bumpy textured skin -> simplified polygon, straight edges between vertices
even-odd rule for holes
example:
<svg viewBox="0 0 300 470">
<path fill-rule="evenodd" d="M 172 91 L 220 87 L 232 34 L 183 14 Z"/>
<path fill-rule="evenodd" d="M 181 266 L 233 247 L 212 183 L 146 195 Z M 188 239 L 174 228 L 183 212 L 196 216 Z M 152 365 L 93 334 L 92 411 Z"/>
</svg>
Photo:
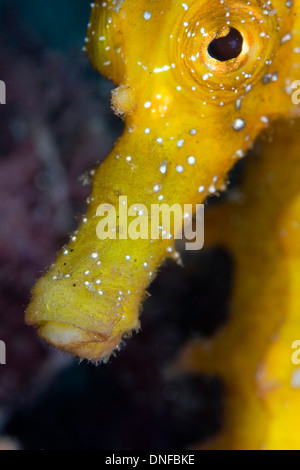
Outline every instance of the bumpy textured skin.
<svg viewBox="0 0 300 470">
<path fill-rule="evenodd" d="M 111 153 L 95 172 L 89 206 L 82 224 L 46 274 L 36 285 L 26 316 L 27 323 L 36 326 L 40 335 L 51 344 L 80 357 L 96 361 L 108 357 L 123 337 L 139 327 L 139 310 L 149 283 L 166 257 L 175 256 L 173 239 L 155 240 L 99 240 L 96 235 L 96 227 L 99 220 L 96 215 L 99 204 L 112 203 L 118 211 L 119 195 L 128 196 L 128 204 L 143 203 L 148 207 L 161 201 L 170 204 L 202 203 L 207 195 L 225 189 L 227 172 L 251 145 L 262 129 L 279 116 L 290 118 L 299 115 L 299 110 L 291 101 L 291 84 L 298 76 L 300 37 L 299 31 L 300 1 L 286 2 L 282 0 L 185 0 L 108 0 L 94 2 L 86 43 L 87 52 L 94 67 L 118 86 L 113 95 L 113 108 L 125 119 L 125 132 Z M 220 63 L 208 56 L 207 47 L 212 40 L 227 34 L 231 25 L 239 30 L 244 38 L 243 50 L 239 58 Z M 195 165 L 187 163 L 190 156 L 195 157 Z"/>
<path fill-rule="evenodd" d="M 257 155 L 251 155 L 245 179 L 238 193 L 225 203 L 213 209 L 206 217 L 206 245 L 224 246 L 231 253 L 235 268 L 233 295 L 231 301 L 230 321 L 212 340 L 190 344 L 178 360 L 178 369 L 211 373 L 223 378 L 225 386 L 225 411 L 223 431 L 214 442 L 209 443 L 208 447 L 216 449 L 300 449 L 299 417 L 300 413 L 300 366 L 293 363 L 292 356 L 299 357 L 293 346 L 300 337 L 300 184 L 299 143 L 300 119 L 295 124 L 280 122 L 276 123 L 272 144 L 264 142 L 263 151 Z"/>
</svg>

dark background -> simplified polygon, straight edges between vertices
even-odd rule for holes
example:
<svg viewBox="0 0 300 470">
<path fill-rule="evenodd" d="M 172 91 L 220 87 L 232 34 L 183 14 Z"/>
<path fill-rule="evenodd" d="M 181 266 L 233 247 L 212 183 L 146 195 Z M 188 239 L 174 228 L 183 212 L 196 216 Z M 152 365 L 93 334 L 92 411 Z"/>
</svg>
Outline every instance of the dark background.
<svg viewBox="0 0 300 470">
<path fill-rule="evenodd" d="M 211 436 L 220 428 L 222 420 L 222 385 L 216 377 L 170 374 L 172 363 L 182 348 L 191 338 L 212 335 L 227 318 L 232 272 L 230 256 L 221 249 L 205 250 L 197 254 L 183 254 L 184 268 L 170 262 L 164 267 L 150 289 L 150 295 L 143 308 L 141 331 L 128 340 L 122 350 L 106 364 L 96 367 L 58 352 L 39 340 L 34 330 L 24 325 L 24 313 L 34 283 L 45 270 L 76 224 L 76 216 L 84 211 L 84 201 L 90 191 L 78 180 L 85 171 L 103 160 L 122 131 L 122 122 L 114 116 L 110 108 L 111 85 L 92 70 L 82 50 L 90 9 L 88 0 L 0 0 L 0 78 L 7 84 L 7 104 L 0 107 L 0 337 L 7 345 L 7 365 L 0 365 L 0 448 L 47 449 L 182 449 Z"/>
</svg>

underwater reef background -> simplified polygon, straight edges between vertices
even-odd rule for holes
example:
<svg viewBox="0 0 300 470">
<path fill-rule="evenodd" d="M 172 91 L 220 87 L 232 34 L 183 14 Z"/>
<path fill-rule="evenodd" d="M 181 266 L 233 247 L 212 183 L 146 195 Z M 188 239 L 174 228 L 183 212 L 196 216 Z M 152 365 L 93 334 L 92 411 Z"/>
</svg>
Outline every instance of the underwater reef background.
<svg viewBox="0 0 300 470">
<path fill-rule="evenodd" d="M 182 267 L 172 262 L 166 264 L 150 288 L 149 297 L 144 305 L 141 331 L 128 340 L 117 355 L 98 367 L 78 361 L 51 348 L 39 339 L 34 331 L 24 324 L 24 311 L 29 301 L 32 288 L 75 226 L 72 221 L 84 211 L 84 201 L 90 191 L 83 174 L 105 158 L 122 129 L 122 121 L 115 117 L 110 107 L 111 84 L 93 71 L 82 50 L 91 4 L 86 0 L 40 0 L 38 9 L 34 0 L 0 0 L 0 78 L 7 84 L 7 104 L 0 107 L 0 337 L 7 345 L 7 365 L 0 365 L 0 448 L 47 449 L 182 449 L 211 436 L 219 429 L 222 419 L 222 384 L 215 376 L 175 375 L 171 366 L 181 348 L 192 338 L 210 336 L 222 326 L 229 314 L 229 301 L 233 268 L 229 253 L 218 248 L 183 254 Z M 232 188 L 242 176 L 244 161 L 230 178 Z M 210 204 L 218 203 L 217 198 L 212 198 Z"/>
</svg>

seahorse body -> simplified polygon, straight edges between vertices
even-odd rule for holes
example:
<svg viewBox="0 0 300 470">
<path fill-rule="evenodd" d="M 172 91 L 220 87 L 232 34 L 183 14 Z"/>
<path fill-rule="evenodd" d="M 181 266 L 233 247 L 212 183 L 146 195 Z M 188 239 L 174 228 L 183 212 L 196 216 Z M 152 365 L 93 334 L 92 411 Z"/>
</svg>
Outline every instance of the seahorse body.
<svg viewBox="0 0 300 470">
<path fill-rule="evenodd" d="M 96 361 L 107 358 L 125 335 L 139 328 L 139 312 L 147 287 L 165 258 L 174 256 L 174 235 L 180 229 L 179 225 L 170 230 L 170 237 L 158 240 L 138 239 L 99 240 L 96 235 L 98 205 L 111 203 L 119 213 L 119 196 L 128 196 L 128 206 L 142 202 L 148 209 L 152 204 L 164 202 L 168 205 L 203 202 L 206 196 L 225 189 L 227 173 L 238 159 L 248 150 L 259 133 L 278 117 L 292 118 L 299 115 L 299 108 L 291 102 L 291 85 L 299 73 L 300 21 L 300 2 L 255 0 L 248 1 L 226 0 L 188 0 L 184 3 L 177 0 L 108 0 L 93 2 L 86 46 L 92 64 L 104 75 L 113 80 L 118 87 L 113 94 L 113 108 L 124 117 L 125 131 L 111 153 L 95 172 L 89 206 L 78 231 L 73 235 L 45 276 L 38 281 L 26 314 L 26 322 L 37 327 L 39 335 L 51 344 L 80 357 Z M 242 38 L 242 48 L 237 57 L 224 61 L 217 51 L 214 58 L 208 52 L 214 40 L 227 37 L 236 30 Z"/>
<path fill-rule="evenodd" d="M 300 184 L 299 143 L 300 119 L 293 123 L 278 121 L 274 127 L 272 143 L 262 139 L 263 151 L 250 155 L 244 181 L 238 193 L 226 202 L 212 209 L 206 219 L 206 245 L 224 246 L 233 256 L 235 271 L 230 318 L 227 325 L 211 340 L 194 342 L 188 345 L 178 360 L 177 367 L 179 371 L 183 368 L 195 372 L 215 374 L 222 378 L 225 385 L 225 412 L 223 429 L 217 439 L 206 445 L 211 449 L 300 449 L 299 419 L 300 413 L 300 369 L 293 345 L 300 337 Z"/>
</svg>

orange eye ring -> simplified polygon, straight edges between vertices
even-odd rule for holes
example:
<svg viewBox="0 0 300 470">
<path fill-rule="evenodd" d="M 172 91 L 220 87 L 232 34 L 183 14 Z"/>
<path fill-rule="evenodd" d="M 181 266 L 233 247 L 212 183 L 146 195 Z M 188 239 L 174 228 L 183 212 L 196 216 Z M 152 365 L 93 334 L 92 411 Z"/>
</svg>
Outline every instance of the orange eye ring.
<svg viewBox="0 0 300 470">
<path fill-rule="evenodd" d="M 269 35 L 278 28 L 278 19 L 276 15 L 267 15 L 262 13 L 260 8 L 237 1 L 230 5 L 218 4 L 210 0 L 199 8 L 199 2 L 195 1 L 179 19 L 173 30 L 170 54 L 172 58 L 173 68 L 176 80 L 182 82 L 182 87 L 188 95 L 192 90 L 191 100 L 196 96 L 206 102 L 215 103 L 220 102 L 224 103 L 234 101 L 245 94 L 264 75 L 266 64 L 271 63 L 273 58 L 275 45 L 269 40 Z M 227 37 L 232 29 L 236 30 L 242 39 L 240 53 L 228 60 L 218 60 L 210 55 L 209 51 L 211 43 L 216 40 Z"/>
</svg>

